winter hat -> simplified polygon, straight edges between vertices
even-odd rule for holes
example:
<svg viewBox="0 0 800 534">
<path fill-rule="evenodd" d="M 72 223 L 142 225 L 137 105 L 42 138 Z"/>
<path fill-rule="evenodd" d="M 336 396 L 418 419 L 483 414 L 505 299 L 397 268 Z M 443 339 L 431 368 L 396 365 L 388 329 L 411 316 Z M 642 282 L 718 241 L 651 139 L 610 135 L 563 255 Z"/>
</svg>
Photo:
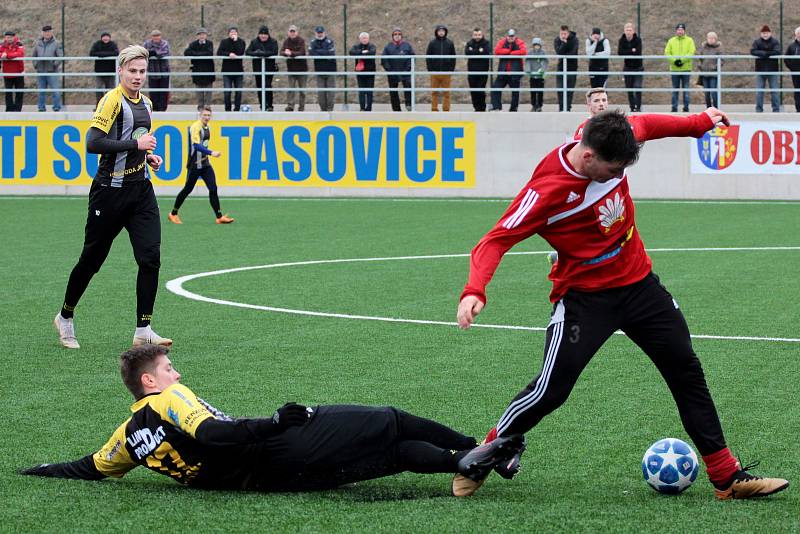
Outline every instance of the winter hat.
<svg viewBox="0 0 800 534">
<path fill-rule="evenodd" d="M 17 33 L 11 30 L 7 30 L 6 32 L 5 30 L 4 36 L 15 36 L 16 34 Z"/>
<path fill-rule="evenodd" d="M 531 42 L 531 45 L 537 45 L 542 46 L 543 44 L 543 42 L 541 38 L 535 37 L 537 38 L 533 38 Z"/>
<path fill-rule="evenodd" d="M 268 35 L 270 34 L 268 26 L 264 25 L 263 24 L 260 28 L 258 33 L 260 34 L 264 34 Z"/>
<path fill-rule="evenodd" d="M 602 32 L 600 28 L 599 27 L 595 27 L 593 28 L 592 29 L 591 34 L 602 34 Z"/>
<path fill-rule="evenodd" d="M 52 26 L 48 24 L 42 27 L 42 31 L 50 31 L 52 30 Z"/>
<path fill-rule="evenodd" d="M 205 27 L 199 27 L 196 32 L 196 35 L 203 34 L 208 34 L 208 32 Z"/>
<path fill-rule="evenodd" d="M 314 31 L 316 32 L 314 33 L 323 33 L 325 32 L 325 28 L 322 26 L 317 26 Z"/>
<path fill-rule="evenodd" d="M 680 23 L 676 25 L 675 29 L 681 29 L 685 30 L 686 28 L 685 24 L 684 23 Z"/>
<path fill-rule="evenodd" d="M 510 36 L 514 36 L 516 35 L 516 31 L 512 28 L 507 31 L 507 35 Z"/>
<path fill-rule="evenodd" d="M 107 36 L 111 37 L 111 34 L 107 31 L 103 31 L 100 35 L 101 38 L 105 36 Z"/>
</svg>

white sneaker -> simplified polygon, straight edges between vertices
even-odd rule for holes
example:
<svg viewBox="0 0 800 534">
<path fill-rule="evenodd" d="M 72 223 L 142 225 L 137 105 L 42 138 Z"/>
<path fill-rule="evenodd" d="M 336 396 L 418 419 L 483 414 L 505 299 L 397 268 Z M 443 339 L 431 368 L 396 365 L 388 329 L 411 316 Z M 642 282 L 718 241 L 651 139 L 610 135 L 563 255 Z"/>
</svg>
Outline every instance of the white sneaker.
<svg viewBox="0 0 800 534">
<path fill-rule="evenodd" d="M 171 347 L 173 343 L 172 339 L 162 337 L 152 330 L 151 326 L 148 326 L 144 328 L 137 328 L 133 338 L 133 346 L 137 346 L 147 344 L 153 344 L 167 347 Z"/>
<path fill-rule="evenodd" d="M 62 346 L 71 349 L 79 349 L 80 347 L 75 335 L 74 322 L 72 318 L 68 319 L 62 317 L 59 312 L 55 317 L 53 323 L 59 334 L 59 339 Z"/>
</svg>

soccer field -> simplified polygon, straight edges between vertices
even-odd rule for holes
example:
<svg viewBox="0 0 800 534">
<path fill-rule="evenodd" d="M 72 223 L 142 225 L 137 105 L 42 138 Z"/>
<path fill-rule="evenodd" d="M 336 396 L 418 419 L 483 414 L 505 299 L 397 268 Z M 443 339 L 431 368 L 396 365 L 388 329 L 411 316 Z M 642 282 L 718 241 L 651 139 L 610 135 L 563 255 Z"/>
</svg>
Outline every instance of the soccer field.
<svg viewBox="0 0 800 534">
<path fill-rule="evenodd" d="M 405 474 L 312 494 L 266 494 L 193 491 L 140 467 L 121 480 L 91 482 L 21 477 L 15 470 L 38 463 L 71 460 L 95 451 L 128 415 L 131 398 L 119 378 L 118 354 L 130 345 L 134 327 L 136 267 L 124 232 L 75 312 L 79 351 L 63 350 L 51 323 L 62 302 L 67 277 L 81 250 L 86 211 L 86 198 L 0 198 L 4 218 L 2 335 L 2 403 L 5 413 L 0 422 L 0 532 L 215 531 L 321 532 L 342 531 L 442 532 L 515 531 L 595 531 L 800 532 L 800 418 L 798 380 L 800 373 L 800 203 L 638 201 L 637 224 L 659 275 L 685 313 L 732 451 L 745 462 L 762 461 L 754 473 L 788 478 L 793 484 L 786 492 L 758 501 L 716 502 L 704 471 L 688 492 L 674 498 L 657 494 L 643 482 L 640 463 L 645 449 L 662 436 L 687 439 L 668 390 L 648 358 L 623 335 L 614 336 L 592 360 L 567 403 L 529 433 L 522 471 L 512 482 L 493 475 L 472 499 L 452 498 L 449 476 Z M 489 303 L 477 322 L 496 327 L 460 331 L 452 324 L 468 267 L 467 253 L 506 208 L 507 201 L 335 199 L 222 199 L 223 208 L 238 220 L 232 226 L 215 225 L 203 188 L 182 207 L 183 226 L 163 224 L 161 280 L 153 324 L 156 331 L 176 341 L 171 357 L 186 385 L 214 405 L 234 416 L 269 415 L 287 400 L 310 404 L 352 403 L 396 406 L 482 438 L 514 395 L 539 372 L 542 362 L 543 331 L 549 320 L 547 246 L 538 236 L 520 245 L 503 262 L 488 290 Z M 265 266 L 186 280 L 179 288 L 192 299 L 167 290 L 168 281 L 189 275 L 251 266 Z M 161 197 L 164 217 L 173 198 Z"/>
</svg>

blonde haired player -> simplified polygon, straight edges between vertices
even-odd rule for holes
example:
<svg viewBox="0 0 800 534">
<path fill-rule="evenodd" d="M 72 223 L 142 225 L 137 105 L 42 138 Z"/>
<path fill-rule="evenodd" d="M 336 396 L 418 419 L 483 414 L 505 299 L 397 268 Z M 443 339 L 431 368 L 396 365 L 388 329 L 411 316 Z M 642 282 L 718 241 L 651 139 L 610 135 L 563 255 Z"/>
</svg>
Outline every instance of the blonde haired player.
<svg viewBox="0 0 800 534">
<path fill-rule="evenodd" d="M 133 338 L 133 345 L 149 343 L 170 346 L 172 341 L 155 333 L 150 326 L 158 284 L 160 264 L 160 215 L 148 168 L 158 171 L 163 158 L 150 152 L 156 148 L 156 140 L 151 134 L 152 102 L 140 92 L 146 78 L 149 54 L 144 47 L 133 45 L 122 50 L 118 58 L 119 86 L 105 94 L 96 107 L 87 138 L 87 151 L 101 155 L 97 171 L 90 189 L 84 244 L 79 260 L 70 274 L 61 311 L 55 316 L 54 323 L 62 346 L 72 349 L 81 348 L 76 338 L 73 320 L 74 310 L 92 278 L 104 262 L 116 237 L 123 229 L 127 230 L 138 267 L 136 289 L 137 299 L 136 326 Z"/>
</svg>

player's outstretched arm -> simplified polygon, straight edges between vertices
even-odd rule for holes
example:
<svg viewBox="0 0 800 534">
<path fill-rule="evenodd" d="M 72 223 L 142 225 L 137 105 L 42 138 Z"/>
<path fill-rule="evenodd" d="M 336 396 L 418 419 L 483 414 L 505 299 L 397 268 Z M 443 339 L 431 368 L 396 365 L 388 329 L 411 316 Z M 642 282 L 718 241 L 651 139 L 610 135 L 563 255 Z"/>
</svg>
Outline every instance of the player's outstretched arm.
<svg viewBox="0 0 800 534">
<path fill-rule="evenodd" d="M 729 120 L 725 113 L 715 108 L 708 108 L 705 112 L 684 117 L 665 114 L 645 114 L 628 117 L 632 125 L 637 141 L 642 142 L 670 137 L 700 137 L 719 123 L 729 125 Z"/>
<path fill-rule="evenodd" d="M 293 426 L 301 426 L 307 423 L 312 414 L 311 410 L 302 405 L 294 403 L 287 403 L 276 411 L 272 418 L 222 420 L 210 418 L 199 424 L 195 432 L 195 438 L 203 444 L 221 446 L 254 443 L 279 434 Z"/>
<path fill-rule="evenodd" d="M 52 464 L 40 464 L 27 469 L 21 470 L 20 474 L 35 476 L 89 480 L 100 480 L 107 477 L 97 469 L 93 459 L 93 455 L 88 455 L 80 459 L 72 462 Z"/>
</svg>

